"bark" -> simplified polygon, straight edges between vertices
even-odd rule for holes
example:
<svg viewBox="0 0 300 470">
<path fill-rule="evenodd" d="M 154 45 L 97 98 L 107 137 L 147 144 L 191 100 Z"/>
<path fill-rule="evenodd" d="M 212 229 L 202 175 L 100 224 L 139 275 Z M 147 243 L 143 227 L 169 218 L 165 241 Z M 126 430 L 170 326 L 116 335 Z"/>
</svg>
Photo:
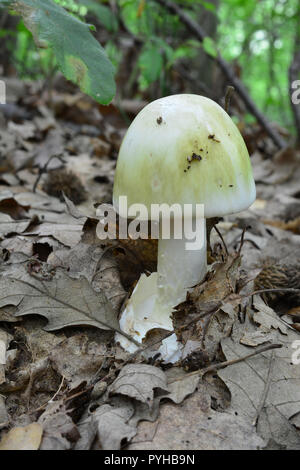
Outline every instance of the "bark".
<svg viewBox="0 0 300 470">
<path fill-rule="evenodd" d="M 16 36 L 9 35 L 5 39 L 1 39 L 0 62 L 0 72 L 3 76 L 7 76 L 14 75 L 15 72 L 12 61 L 12 55 L 15 48 L 16 42 Z M 8 11 L 0 9 L 0 29 L 10 31 L 15 33 L 19 19 L 19 18 L 15 16 L 11 16 Z"/>
</svg>

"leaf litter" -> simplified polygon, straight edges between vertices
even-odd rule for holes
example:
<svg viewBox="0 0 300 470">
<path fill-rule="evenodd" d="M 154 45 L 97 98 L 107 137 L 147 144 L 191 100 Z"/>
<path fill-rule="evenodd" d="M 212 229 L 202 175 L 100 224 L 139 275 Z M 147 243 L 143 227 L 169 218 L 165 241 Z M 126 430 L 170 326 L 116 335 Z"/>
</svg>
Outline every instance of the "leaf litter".
<svg viewBox="0 0 300 470">
<path fill-rule="evenodd" d="M 194 288 L 173 313 L 174 332 L 183 345 L 183 359 L 173 366 L 163 364 L 155 353 L 166 333 L 153 330 L 137 353 L 130 355 L 114 343 L 114 334 L 119 328 L 118 317 L 123 304 L 130 295 L 140 274 L 156 270 L 157 240 L 98 240 L 96 233 L 97 224 L 96 207 L 102 203 L 111 203 L 115 160 L 126 127 L 114 106 L 102 116 L 101 106 L 95 108 L 89 98 L 78 93 L 63 92 L 53 89 L 51 108 L 41 89 L 20 83 L 23 88 L 16 105 L 24 120 L 5 116 L 6 125 L 1 127 L 0 210 L 0 448 L 17 449 L 294 449 L 300 449 L 300 367 L 292 363 L 293 345 L 299 338 L 300 275 L 299 198 L 299 156 L 295 150 L 275 154 L 272 159 L 257 149 L 252 157 L 257 186 L 257 200 L 247 211 L 226 217 L 218 223 L 218 231 L 211 229 L 208 255 L 210 270 L 202 283 Z M 22 97 L 34 98 L 38 93 L 39 99 L 33 114 Z"/>
</svg>

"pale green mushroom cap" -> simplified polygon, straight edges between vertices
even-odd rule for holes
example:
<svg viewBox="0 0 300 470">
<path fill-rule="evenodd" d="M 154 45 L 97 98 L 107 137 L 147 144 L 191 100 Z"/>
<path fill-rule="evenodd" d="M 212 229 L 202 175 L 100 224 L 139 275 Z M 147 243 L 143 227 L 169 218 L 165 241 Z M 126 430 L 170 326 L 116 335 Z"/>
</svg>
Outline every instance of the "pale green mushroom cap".
<svg viewBox="0 0 300 470">
<path fill-rule="evenodd" d="M 118 196 L 127 196 L 127 206 L 137 203 L 143 203 L 147 208 L 150 215 L 150 204 L 204 204 L 205 218 L 225 215 L 241 211 L 249 207 L 255 200 L 256 192 L 249 155 L 243 139 L 238 129 L 229 116 L 217 103 L 205 97 L 189 94 L 181 94 L 158 99 L 146 106 L 136 117 L 130 126 L 123 140 L 118 157 L 113 194 L 114 206 L 121 216 L 127 217 L 118 206 Z"/>
</svg>

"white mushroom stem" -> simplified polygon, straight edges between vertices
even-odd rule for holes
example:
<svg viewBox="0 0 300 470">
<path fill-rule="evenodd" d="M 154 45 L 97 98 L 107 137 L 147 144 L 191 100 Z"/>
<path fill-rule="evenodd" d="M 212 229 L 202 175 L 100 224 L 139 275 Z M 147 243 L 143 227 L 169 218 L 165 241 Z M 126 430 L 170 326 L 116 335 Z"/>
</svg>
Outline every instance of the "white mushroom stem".
<svg viewBox="0 0 300 470">
<path fill-rule="evenodd" d="M 206 247 L 206 226 L 205 219 L 200 219 L 197 224 L 197 229 L 201 231 L 201 246 L 196 249 L 187 249 L 187 244 L 191 243 L 190 239 L 184 235 L 181 239 L 160 239 L 158 246 L 158 272 L 154 272 L 148 277 L 142 274 L 120 319 L 120 328 L 140 343 L 150 329 L 159 328 L 171 331 L 173 327 L 171 317 L 174 307 L 185 300 L 188 289 L 202 280 L 207 270 Z M 177 341 L 175 334 L 163 341 L 159 351 L 165 361 L 175 362 L 181 357 L 181 346 Z M 116 338 L 127 351 L 134 352 L 137 348 L 134 344 L 118 333 Z"/>
<path fill-rule="evenodd" d="M 195 242 L 193 242 L 183 234 L 182 239 L 160 239 L 158 245 L 158 264 L 157 268 L 158 274 L 158 296 L 159 302 L 167 306 L 171 309 L 181 302 L 185 300 L 188 288 L 192 287 L 201 281 L 204 277 L 207 271 L 206 236 L 206 220 L 204 218 L 197 220 L 197 229 L 200 230 L 201 246 L 195 250 Z"/>
</svg>

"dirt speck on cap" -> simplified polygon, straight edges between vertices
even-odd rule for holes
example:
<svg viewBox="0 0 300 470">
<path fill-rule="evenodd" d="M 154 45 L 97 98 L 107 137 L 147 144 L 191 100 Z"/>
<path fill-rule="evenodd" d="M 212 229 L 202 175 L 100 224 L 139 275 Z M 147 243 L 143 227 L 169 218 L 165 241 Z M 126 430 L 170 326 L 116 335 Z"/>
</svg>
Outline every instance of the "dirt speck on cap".
<svg viewBox="0 0 300 470">
<path fill-rule="evenodd" d="M 210 139 L 214 141 L 215 142 L 220 143 L 220 140 L 219 140 L 215 138 L 215 134 L 210 134 L 208 137 L 208 139 Z"/>
</svg>

